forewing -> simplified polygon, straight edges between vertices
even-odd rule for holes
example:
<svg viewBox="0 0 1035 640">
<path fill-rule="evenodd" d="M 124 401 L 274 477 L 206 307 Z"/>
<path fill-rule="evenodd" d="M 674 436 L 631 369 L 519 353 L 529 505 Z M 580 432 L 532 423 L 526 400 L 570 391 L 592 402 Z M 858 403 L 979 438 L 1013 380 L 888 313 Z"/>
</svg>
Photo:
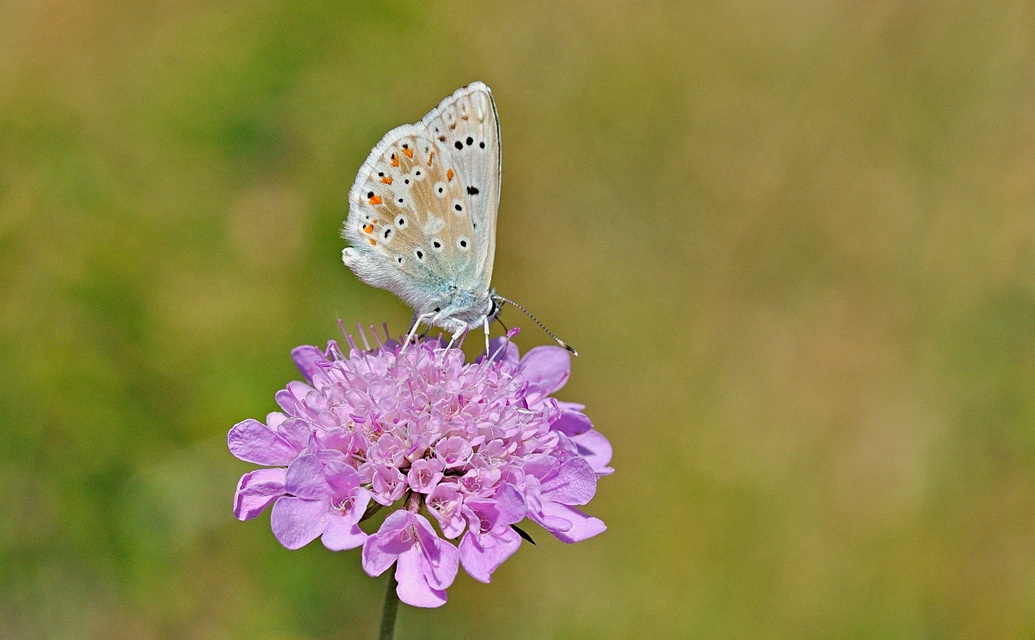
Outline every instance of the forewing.
<svg viewBox="0 0 1035 640">
<path fill-rule="evenodd" d="M 469 262 L 458 261 L 456 275 L 463 289 L 487 292 L 491 278 L 495 248 L 496 222 L 500 194 L 501 154 L 498 120 L 494 102 L 489 88 L 481 82 L 475 82 L 457 91 L 428 114 L 420 123 L 449 154 L 451 164 L 460 180 L 473 235 L 474 260 Z"/>
</svg>

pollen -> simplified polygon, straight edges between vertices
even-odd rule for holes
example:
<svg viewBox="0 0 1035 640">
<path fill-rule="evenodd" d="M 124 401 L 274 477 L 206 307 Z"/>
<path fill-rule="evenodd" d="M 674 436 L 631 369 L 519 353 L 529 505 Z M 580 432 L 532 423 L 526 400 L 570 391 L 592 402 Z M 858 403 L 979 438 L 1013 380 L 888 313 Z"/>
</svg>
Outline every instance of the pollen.
<svg viewBox="0 0 1035 640">
<path fill-rule="evenodd" d="M 369 198 L 369 203 L 373 205 L 383 204 L 382 203 L 383 201 L 381 197 L 377 195 L 374 195 Z"/>
</svg>

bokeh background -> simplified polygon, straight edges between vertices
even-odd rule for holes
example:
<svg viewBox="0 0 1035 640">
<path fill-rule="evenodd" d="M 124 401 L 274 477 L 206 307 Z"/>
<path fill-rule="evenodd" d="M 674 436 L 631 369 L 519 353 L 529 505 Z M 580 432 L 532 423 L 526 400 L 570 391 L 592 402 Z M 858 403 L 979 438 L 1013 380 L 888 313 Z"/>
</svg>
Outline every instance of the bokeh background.
<svg viewBox="0 0 1035 640">
<path fill-rule="evenodd" d="M 402 609 L 398 638 L 1035 638 L 1035 7 L 1029 2 L 940 1 L 486 2 L 3 0 L 0 17 L 0 638 L 370 638 L 376 633 L 384 583 L 363 575 L 357 551 L 333 554 L 317 543 L 294 553 L 276 544 L 265 516 L 243 524 L 231 518 L 231 498 L 238 476 L 252 467 L 229 456 L 224 435 L 235 422 L 274 410 L 273 393 L 295 377 L 289 350 L 338 337 L 337 320 L 405 329 L 410 312 L 390 294 L 364 286 L 339 262 L 346 193 L 369 150 L 389 128 L 418 119 L 457 87 L 479 78 L 493 87 L 503 128 L 504 179 L 494 282 L 582 351 L 562 398 L 580 401 L 615 446 L 615 475 L 602 481 L 589 510 L 610 525 L 605 535 L 568 547 L 540 532 L 484 586 L 461 574 L 442 610 Z M 509 310 L 524 349 L 550 340 Z"/>
</svg>

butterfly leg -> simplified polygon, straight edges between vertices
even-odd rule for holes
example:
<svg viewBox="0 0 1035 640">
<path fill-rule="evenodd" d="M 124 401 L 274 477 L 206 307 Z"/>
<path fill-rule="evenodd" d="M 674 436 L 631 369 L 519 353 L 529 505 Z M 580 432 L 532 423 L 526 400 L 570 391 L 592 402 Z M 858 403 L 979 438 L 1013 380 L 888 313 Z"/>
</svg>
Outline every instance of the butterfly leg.
<svg viewBox="0 0 1035 640">
<path fill-rule="evenodd" d="M 447 346 L 447 350 L 453 347 L 462 337 L 466 335 L 469 330 L 470 329 L 466 327 L 454 333 Z"/>
<path fill-rule="evenodd" d="M 403 353 L 413 339 L 421 322 L 430 317 L 432 314 L 419 315 L 415 312 L 411 321 L 412 323 L 411 327 L 407 335 L 402 347 L 399 352 L 399 356 Z"/>
<path fill-rule="evenodd" d="M 485 341 L 485 351 L 486 357 L 489 357 L 489 347 L 490 349 L 489 341 L 490 335 L 489 320 L 488 316 L 483 318 L 483 322 Z"/>
</svg>

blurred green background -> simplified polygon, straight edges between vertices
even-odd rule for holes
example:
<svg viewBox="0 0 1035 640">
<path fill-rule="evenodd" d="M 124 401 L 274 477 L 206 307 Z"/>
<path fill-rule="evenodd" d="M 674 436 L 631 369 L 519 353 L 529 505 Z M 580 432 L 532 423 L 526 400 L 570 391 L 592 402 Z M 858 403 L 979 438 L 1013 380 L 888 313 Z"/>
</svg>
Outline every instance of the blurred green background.
<svg viewBox="0 0 1035 640">
<path fill-rule="evenodd" d="M 339 261 L 347 192 L 363 159 L 388 128 L 417 120 L 455 89 L 477 78 L 493 87 L 503 128 L 504 176 L 494 283 L 582 351 L 562 398 L 579 401 L 615 446 L 615 475 L 602 481 L 589 510 L 610 525 L 605 535 L 568 547 L 532 527 L 539 546 L 526 546 L 484 586 L 461 574 L 442 610 L 401 610 L 398 638 L 1035 638 L 1035 7 L 1029 2 L 940 1 L 538 2 L 491 6 L 485 2 L 4 0 L 0 19 L 0 638 L 370 638 L 376 633 L 384 582 L 364 576 L 357 551 L 333 554 L 317 543 L 294 553 L 277 545 L 267 517 L 240 524 L 230 514 L 235 482 L 249 468 L 226 451 L 225 434 L 234 423 L 275 410 L 273 394 L 296 375 L 288 352 L 339 336 L 336 320 L 405 329 L 410 311 L 388 293 L 363 286 Z M 550 340 L 509 309 L 524 349 Z"/>
</svg>

